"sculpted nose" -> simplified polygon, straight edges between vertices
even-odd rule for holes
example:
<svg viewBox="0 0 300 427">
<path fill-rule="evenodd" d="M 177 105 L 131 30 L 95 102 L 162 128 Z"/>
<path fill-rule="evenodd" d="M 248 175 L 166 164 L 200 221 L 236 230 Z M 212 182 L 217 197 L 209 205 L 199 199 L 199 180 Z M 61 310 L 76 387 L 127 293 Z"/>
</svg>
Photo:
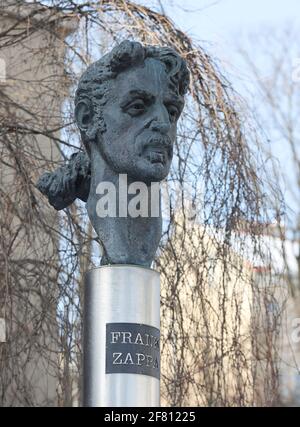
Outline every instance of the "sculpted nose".
<svg viewBox="0 0 300 427">
<path fill-rule="evenodd" d="M 152 131 L 156 131 L 161 133 L 162 134 L 166 134 L 169 132 L 170 128 L 170 123 L 164 121 L 154 120 L 153 120 L 150 126 L 150 128 Z"/>
</svg>

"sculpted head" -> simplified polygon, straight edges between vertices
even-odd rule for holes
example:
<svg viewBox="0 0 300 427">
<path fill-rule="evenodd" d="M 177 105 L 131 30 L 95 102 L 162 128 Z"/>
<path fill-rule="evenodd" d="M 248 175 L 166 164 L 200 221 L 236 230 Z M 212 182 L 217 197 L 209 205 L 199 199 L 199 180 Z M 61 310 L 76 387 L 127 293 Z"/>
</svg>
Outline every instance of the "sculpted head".
<svg viewBox="0 0 300 427">
<path fill-rule="evenodd" d="M 86 202 L 90 193 L 91 176 L 103 166 L 116 175 L 125 174 L 134 181 L 142 181 L 146 183 L 160 181 L 167 176 L 171 162 L 177 122 L 183 108 L 184 98 L 189 82 L 189 73 L 184 60 L 170 47 L 144 46 L 137 42 L 124 41 L 109 53 L 88 67 L 80 79 L 75 97 L 75 118 L 80 131 L 85 150 L 73 154 L 68 162 L 53 172 L 44 173 L 37 183 L 39 190 L 48 197 L 50 204 L 58 210 L 68 207 L 77 197 Z M 99 166 L 99 156 L 102 160 Z"/>
<path fill-rule="evenodd" d="M 189 82 L 189 75 L 185 62 L 173 49 L 166 47 L 143 46 L 138 42 L 124 41 L 109 53 L 93 64 L 87 69 L 80 79 L 75 99 L 75 118 L 80 131 L 85 148 L 92 162 L 96 149 L 108 166 L 117 174 L 125 173 L 134 180 L 146 182 L 160 181 L 166 177 L 169 171 L 173 153 L 173 146 L 176 136 L 176 125 L 184 104 L 184 98 Z"/>
</svg>

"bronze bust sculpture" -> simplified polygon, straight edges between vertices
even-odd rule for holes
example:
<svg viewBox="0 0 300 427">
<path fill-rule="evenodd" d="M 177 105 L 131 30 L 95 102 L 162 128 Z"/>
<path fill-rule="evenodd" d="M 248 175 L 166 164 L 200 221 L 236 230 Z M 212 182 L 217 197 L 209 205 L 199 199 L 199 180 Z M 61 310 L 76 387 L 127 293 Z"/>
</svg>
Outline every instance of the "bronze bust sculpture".
<svg viewBox="0 0 300 427">
<path fill-rule="evenodd" d="M 92 224 L 99 237 L 103 247 L 102 265 L 111 264 L 129 264 L 150 266 L 154 258 L 161 236 L 161 224 L 160 197 L 158 203 L 158 215 L 151 215 L 148 209 L 148 214 L 132 217 L 119 206 L 126 193 L 126 203 L 133 201 L 132 191 L 127 191 L 130 186 L 141 190 L 141 182 L 149 191 L 146 196 L 148 208 L 152 202 L 150 188 L 152 184 L 161 182 L 168 174 L 173 154 L 173 145 L 175 141 L 177 122 L 183 108 L 185 95 L 189 82 L 189 73 L 184 60 L 172 49 L 168 47 L 144 46 L 137 42 L 124 41 L 101 59 L 89 66 L 80 79 L 75 98 L 75 117 L 81 136 L 85 151 L 74 154 L 68 163 L 52 173 L 45 173 L 40 179 L 37 185 L 40 191 L 47 196 L 52 206 L 58 210 L 65 208 L 77 198 L 87 202 L 87 211 Z M 114 207 L 117 215 L 100 215 L 97 206 L 99 194 L 104 193 L 98 185 L 104 182 L 111 184 L 115 189 L 116 201 Z M 126 176 L 125 188 L 120 181 Z"/>
</svg>

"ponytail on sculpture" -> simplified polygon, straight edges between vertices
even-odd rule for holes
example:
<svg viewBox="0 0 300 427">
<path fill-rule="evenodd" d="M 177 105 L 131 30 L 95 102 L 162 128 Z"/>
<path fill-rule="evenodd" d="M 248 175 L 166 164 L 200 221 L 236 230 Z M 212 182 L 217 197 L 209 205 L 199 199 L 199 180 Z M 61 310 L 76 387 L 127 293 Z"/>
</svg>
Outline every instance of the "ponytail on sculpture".
<svg viewBox="0 0 300 427">
<path fill-rule="evenodd" d="M 91 169 L 89 156 L 84 152 L 80 151 L 72 155 L 68 162 L 53 172 L 48 172 L 43 174 L 37 183 L 37 187 L 41 193 L 47 196 L 50 204 L 57 210 L 64 209 L 74 202 L 76 198 L 78 198 L 85 202 L 87 201 L 90 189 Z"/>
</svg>

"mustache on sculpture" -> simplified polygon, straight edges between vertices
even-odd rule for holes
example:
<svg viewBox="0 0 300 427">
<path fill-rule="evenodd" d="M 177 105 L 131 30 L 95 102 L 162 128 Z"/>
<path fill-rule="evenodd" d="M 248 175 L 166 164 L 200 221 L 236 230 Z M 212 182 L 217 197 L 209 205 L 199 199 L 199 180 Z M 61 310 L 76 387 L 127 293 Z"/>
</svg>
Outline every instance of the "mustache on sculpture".
<svg viewBox="0 0 300 427">
<path fill-rule="evenodd" d="M 152 148 L 158 148 L 167 149 L 169 154 L 170 154 L 172 146 L 171 138 L 167 135 L 152 135 L 147 138 L 147 140 L 143 143 L 142 148 L 143 152 L 145 149 Z"/>
</svg>

